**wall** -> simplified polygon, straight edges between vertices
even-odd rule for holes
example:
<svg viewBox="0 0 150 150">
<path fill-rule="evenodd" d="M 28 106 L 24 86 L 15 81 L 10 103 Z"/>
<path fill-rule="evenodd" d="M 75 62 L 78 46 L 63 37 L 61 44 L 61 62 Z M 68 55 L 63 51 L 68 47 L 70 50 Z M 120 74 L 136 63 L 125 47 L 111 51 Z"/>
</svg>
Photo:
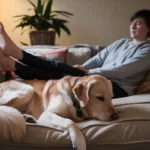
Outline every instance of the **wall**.
<svg viewBox="0 0 150 150">
<path fill-rule="evenodd" d="M 57 37 L 56 44 L 63 45 L 72 45 L 82 43 L 87 43 L 93 45 L 104 45 L 109 44 L 114 41 L 122 37 L 129 37 L 129 20 L 131 15 L 136 11 L 140 9 L 146 8 L 150 9 L 150 0 L 54 0 L 53 10 L 63 10 L 71 12 L 75 15 L 69 19 L 70 23 L 68 25 L 73 35 L 68 37 L 63 31 L 61 38 Z M 17 20 L 13 18 L 14 15 L 27 14 L 32 13 L 32 11 L 28 12 L 28 8 L 31 8 L 27 0 L 0 0 L 0 19 L 3 23 L 7 32 L 13 40 L 17 45 L 21 45 L 20 41 L 30 44 L 28 32 L 25 32 L 21 37 L 21 29 L 17 28 L 14 32 L 13 29 L 16 25 L 15 20 Z M 35 3 L 36 3 L 36 0 L 31 0 Z"/>
</svg>

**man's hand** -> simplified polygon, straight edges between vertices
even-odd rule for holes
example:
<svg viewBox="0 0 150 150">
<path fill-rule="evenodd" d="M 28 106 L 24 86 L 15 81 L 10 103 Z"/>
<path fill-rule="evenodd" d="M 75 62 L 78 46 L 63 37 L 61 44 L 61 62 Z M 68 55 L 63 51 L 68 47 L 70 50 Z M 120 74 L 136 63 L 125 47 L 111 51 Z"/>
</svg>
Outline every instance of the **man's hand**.
<svg viewBox="0 0 150 150">
<path fill-rule="evenodd" d="M 76 65 L 72 66 L 83 71 L 86 73 L 88 73 L 89 70 L 85 69 L 82 65 Z"/>
</svg>

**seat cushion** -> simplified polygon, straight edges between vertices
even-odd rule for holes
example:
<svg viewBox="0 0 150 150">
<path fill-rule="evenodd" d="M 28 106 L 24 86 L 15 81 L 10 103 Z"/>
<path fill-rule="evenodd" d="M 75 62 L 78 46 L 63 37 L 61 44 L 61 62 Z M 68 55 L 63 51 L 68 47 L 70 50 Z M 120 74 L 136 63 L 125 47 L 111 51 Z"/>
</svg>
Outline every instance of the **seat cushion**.
<svg viewBox="0 0 150 150">
<path fill-rule="evenodd" d="M 92 120 L 88 120 L 83 122 L 77 123 L 86 138 L 87 144 L 90 147 L 97 146 L 98 147 L 105 145 L 110 148 L 112 144 L 120 146 L 125 145 L 131 145 L 137 143 L 139 147 L 144 143 L 150 142 L 150 94 L 145 94 L 143 95 L 139 95 L 131 96 L 123 98 L 113 99 L 113 103 L 119 113 L 119 119 L 113 121 L 103 122 L 105 121 Z M 58 147 L 56 148 L 65 147 L 71 147 L 71 142 L 68 133 L 57 129 L 41 126 L 33 124 L 27 124 L 27 132 L 25 137 L 21 142 L 20 144 L 44 147 L 46 146 L 49 147 Z"/>
</svg>

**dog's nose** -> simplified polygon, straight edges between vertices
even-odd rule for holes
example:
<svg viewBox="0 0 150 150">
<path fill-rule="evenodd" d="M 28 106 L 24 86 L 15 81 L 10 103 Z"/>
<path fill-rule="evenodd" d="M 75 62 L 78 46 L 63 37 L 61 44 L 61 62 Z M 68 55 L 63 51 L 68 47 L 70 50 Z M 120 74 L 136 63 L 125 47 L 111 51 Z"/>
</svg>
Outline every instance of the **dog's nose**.
<svg viewBox="0 0 150 150">
<path fill-rule="evenodd" d="M 119 115 L 118 117 L 118 113 L 114 112 L 116 113 L 111 114 L 110 118 L 113 120 L 118 119 Z"/>
</svg>

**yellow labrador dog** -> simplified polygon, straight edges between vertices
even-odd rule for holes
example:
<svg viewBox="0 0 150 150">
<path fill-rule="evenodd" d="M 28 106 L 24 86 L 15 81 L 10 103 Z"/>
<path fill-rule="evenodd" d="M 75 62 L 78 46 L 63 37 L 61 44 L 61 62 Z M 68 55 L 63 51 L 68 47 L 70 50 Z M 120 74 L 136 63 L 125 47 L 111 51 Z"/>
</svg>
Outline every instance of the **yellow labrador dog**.
<svg viewBox="0 0 150 150">
<path fill-rule="evenodd" d="M 82 121 L 86 119 L 95 119 L 107 121 L 112 120 L 117 118 L 118 116 L 112 104 L 111 99 L 113 94 L 112 91 L 112 86 L 110 81 L 103 77 L 98 75 L 92 75 L 88 76 L 80 77 L 75 77 L 67 76 L 59 80 L 51 80 L 47 81 L 39 80 L 29 80 L 19 81 L 11 80 L 0 84 L 0 139 L 9 140 L 19 141 L 25 134 L 26 130 L 26 125 L 22 113 L 33 115 L 37 119 L 37 123 L 41 125 L 45 125 L 51 127 L 63 130 L 67 130 L 70 136 L 72 143 L 73 147 L 75 147 L 79 150 L 86 150 L 86 143 L 83 135 L 79 128 L 75 122 Z"/>
</svg>

